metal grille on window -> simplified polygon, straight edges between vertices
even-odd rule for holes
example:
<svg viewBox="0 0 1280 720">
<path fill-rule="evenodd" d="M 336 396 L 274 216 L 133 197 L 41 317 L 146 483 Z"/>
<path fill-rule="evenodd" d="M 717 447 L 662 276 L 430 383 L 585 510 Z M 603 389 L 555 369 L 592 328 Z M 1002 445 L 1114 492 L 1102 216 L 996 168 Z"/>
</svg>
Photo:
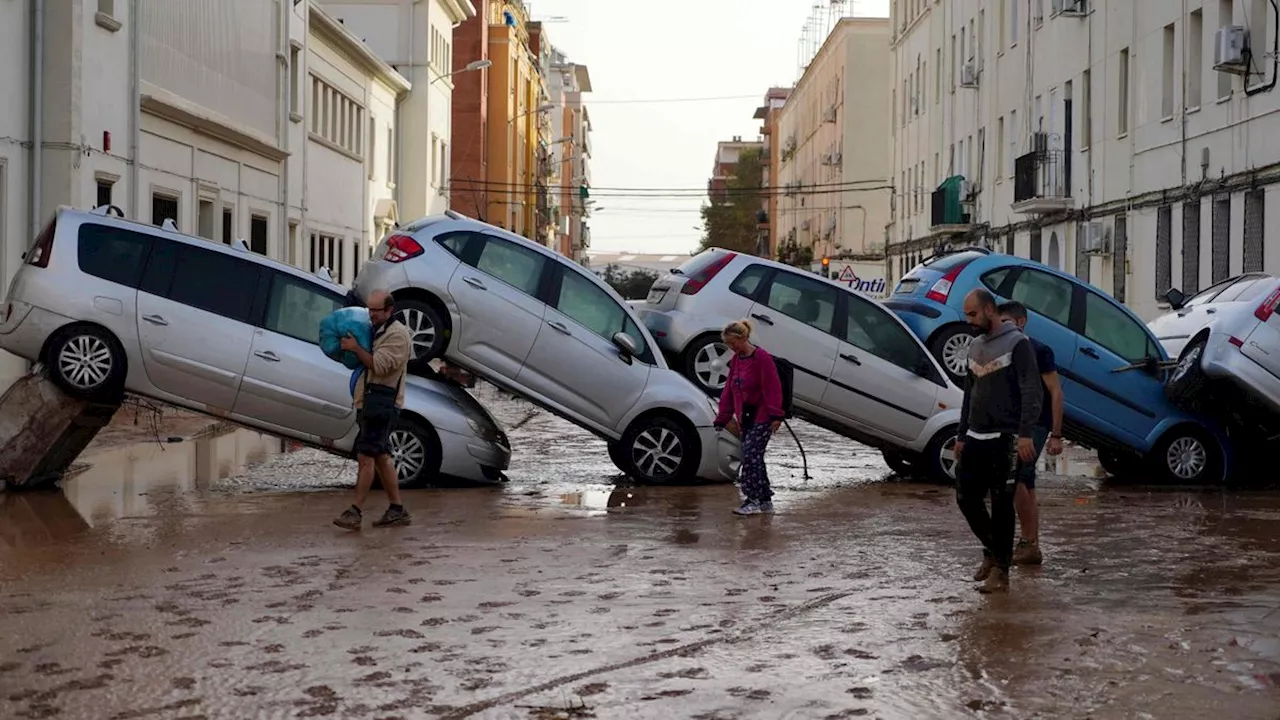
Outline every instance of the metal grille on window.
<svg viewBox="0 0 1280 720">
<path fill-rule="evenodd" d="M 1230 277 L 1230 225 L 1231 203 L 1230 195 L 1221 195 L 1214 198 L 1211 220 L 1212 226 L 1211 251 L 1211 275 L 1212 283 L 1217 283 Z"/>
<path fill-rule="evenodd" d="M 1113 296 L 1121 303 L 1125 303 L 1128 268 L 1127 263 L 1127 218 L 1119 215 L 1115 220 L 1113 256 L 1112 260 L 1113 270 Z"/>
<path fill-rule="evenodd" d="M 1182 286 L 1180 290 L 1189 297 L 1197 293 L 1199 289 L 1200 267 L 1199 269 L 1200 249 L 1200 199 L 1196 198 L 1184 202 L 1182 208 L 1183 233 L 1182 246 Z"/>
<path fill-rule="evenodd" d="M 1244 208 L 1243 267 L 1243 272 L 1263 272 L 1264 260 L 1264 224 L 1265 198 L 1263 189 L 1259 188 L 1245 193 Z"/>
<path fill-rule="evenodd" d="M 1009 255 L 1016 255 L 1016 231 L 1010 230 L 1006 238 L 1006 245 L 1005 252 Z"/>
<path fill-rule="evenodd" d="M 1163 300 L 1163 296 L 1172 286 L 1172 261 L 1171 238 L 1172 208 L 1166 205 L 1158 208 L 1157 214 L 1155 276 L 1154 291 L 1156 299 Z"/>
<path fill-rule="evenodd" d="M 1086 282 L 1090 282 L 1090 273 L 1091 257 L 1087 251 L 1087 245 L 1085 241 L 1086 233 L 1086 227 L 1082 222 L 1076 226 L 1076 241 L 1075 245 L 1076 255 L 1076 268 L 1075 272 L 1076 276 Z"/>
<path fill-rule="evenodd" d="M 1042 235 L 1040 229 L 1031 230 L 1030 237 L 1030 245 L 1029 256 L 1031 260 L 1038 262 L 1042 262 Z"/>
</svg>

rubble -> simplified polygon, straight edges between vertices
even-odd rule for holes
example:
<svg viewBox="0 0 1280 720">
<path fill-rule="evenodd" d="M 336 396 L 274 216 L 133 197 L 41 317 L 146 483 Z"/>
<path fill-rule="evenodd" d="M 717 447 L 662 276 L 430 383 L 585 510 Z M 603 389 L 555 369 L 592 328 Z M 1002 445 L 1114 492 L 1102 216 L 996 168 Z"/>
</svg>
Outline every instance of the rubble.
<svg viewBox="0 0 1280 720">
<path fill-rule="evenodd" d="M 73 398 L 56 386 L 43 371 L 37 370 L 17 381 L 0 398 L 0 488 L 31 489 L 50 484 L 59 479 L 71 464 L 92 441 L 102 427 L 108 424 L 120 406 L 120 402 L 97 402 Z"/>
</svg>

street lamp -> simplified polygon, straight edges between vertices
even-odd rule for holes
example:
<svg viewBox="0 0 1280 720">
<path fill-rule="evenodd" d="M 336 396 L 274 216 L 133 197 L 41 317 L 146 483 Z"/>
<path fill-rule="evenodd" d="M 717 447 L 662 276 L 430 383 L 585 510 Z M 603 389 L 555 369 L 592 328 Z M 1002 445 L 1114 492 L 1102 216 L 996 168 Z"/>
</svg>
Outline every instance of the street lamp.
<svg viewBox="0 0 1280 720">
<path fill-rule="evenodd" d="M 433 84 L 439 80 L 448 77 L 467 72 L 471 72 L 486 69 L 492 65 L 492 61 L 487 59 L 473 61 L 462 69 L 449 73 L 439 75 L 428 84 Z"/>
</svg>

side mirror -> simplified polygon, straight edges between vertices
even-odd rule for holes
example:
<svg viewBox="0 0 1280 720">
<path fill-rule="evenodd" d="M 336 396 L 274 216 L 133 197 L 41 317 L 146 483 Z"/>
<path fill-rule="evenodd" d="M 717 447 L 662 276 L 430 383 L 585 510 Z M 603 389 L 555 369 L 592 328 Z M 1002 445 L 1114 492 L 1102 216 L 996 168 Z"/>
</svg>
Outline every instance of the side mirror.
<svg viewBox="0 0 1280 720">
<path fill-rule="evenodd" d="M 1158 376 L 1162 369 L 1160 361 L 1155 357 L 1149 356 L 1144 359 L 1142 367 L 1143 371 L 1153 376 Z"/>
<path fill-rule="evenodd" d="M 1177 288 L 1172 288 L 1166 292 L 1164 297 L 1170 305 L 1172 309 L 1176 310 L 1180 309 L 1184 306 L 1186 298 L 1184 294 Z"/>
<path fill-rule="evenodd" d="M 627 358 L 631 358 L 637 354 L 638 350 L 634 340 L 625 332 L 617 332 L 612 337 L 612 341 Z"/>
</svg>

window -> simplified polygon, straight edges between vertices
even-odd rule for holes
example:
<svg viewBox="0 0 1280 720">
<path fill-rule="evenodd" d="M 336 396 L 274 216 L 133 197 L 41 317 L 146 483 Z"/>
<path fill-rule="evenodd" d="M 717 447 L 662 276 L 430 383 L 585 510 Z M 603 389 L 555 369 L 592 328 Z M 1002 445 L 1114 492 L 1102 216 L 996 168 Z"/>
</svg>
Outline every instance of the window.
<svg viewBox="0 0 1280 720">
<path fill-rule="evenodd" d="M 959 70 L 957 63 L 957 42 L 956 35 L 952 34 L 950 44 L 950 62 L 949 64 L 950 70 L 948 74 L 950 79 L 949 84 L 950 91 L 953 95 L 956 89 L 957 77 Z"/>
<path fill-rule="evenodd" d="M 1199 198 L 1184 201 L 1182 208 L 1183 231 L 1182 244 L 1182 284 L 1181 291 L 1189 296 L 1197 293 L 1200 286 L 1200 210 L 1201 204 Z"/>
<path fill-rule="evenodd" d="M 368 135 L 369 139 L 369 145 L 366 160 L 368 167 L 368 180 L 374 180 L 376 176 L 377 138 L 377 125 L 376 118 L 372 116 L 369 119 Z"/>
<path fill-rule="evenodd" d="M 1229 195 L 1224 195 L 1215 199 L 1212 206 L 1211 223 L 1212 228 L 1211 245 L 1211 281 L 1216 282 L 1226 279 L 1230 274 L 1230 227 L 1231 201 Z"/>
<path fill-rule="evenodd" d="M 258 214 L 251 215 L 250 240 L 250 251 L 266 256 L 268 247 L 268 217 Z"/>
<path fill-rule="evenodd" d="M 198 202 L 198 236 L 211 240 L 215 240 L 215 230 L 214 225 L 215 221 L 214 204 L 212 200 L 202 198 Z"/>
<path fill-rule="evenodd" d="M 1005 157 L 1005 121 L 1003 117 L 997 119 L 997 148 L 996 146 L 997 157 L 996 166 L 997 170 L 996 174 L 998 179 L 1002 174 L 1006 166 Z"/>
<path fill-rule="evenodd" d="M 138 287 L 145 262 L 153 240 L 147 235 L 109 226 L 86 223 L 80 226 L 78 233 L 78 265 L 82 272 L 115 283 L 133 288 Z"/>
<path fill-rule="evenodd" d="M 300 49 L 296 46 L 291 46 L 289 55 L 290 69 L 290 112 L 295 115 L 300 115 L 302 110 L 301 87 L 301 68 Z"/>
<path fill-rule="evenodd" d="M 777 271 L 769 288 L 766 306 L 783 314 L 827 333 L 832 333 L 835 309 L 839 291 L 836 287 L 820 281 L 785 271 Z"/>
<path fill-rule="evenodd" d="M 317 77 L 313 75 L 311 79 L 313 103 L 313 111 L 309 119 L 309 132 L 327 142 L 358 156 L 363 156 L 363 134 L 365 109 L 359 103 Z"/>
<path fill-rule="evenodd" d="M 1120 308 L 1097 293 L 1090 291 L 1086 293 L 1084 336 L 1129 362 L 1138 362 L 1150 356 L 1159 357 L 1145 327 L 1124 312 Z"/>
<path fill-rule="evenodd" d="M 334 293 L 326 291 L 313 283 L 281 273 L 274 273 L 264 324 L 265 329 L 303 341 L 318 344 L 319 340 L 319 324 L 323 318 L 344 306 L 343 298 Z"/>
<path fill-rule="evenodd" d="M 1092 123 L 1091 109 L 1092 105 L 1092 94 L 1091 71 L 1087 69 L 1082 73 L 1082 88 L 1083 92 L 1081 116 L 1081 149 L 1086 150 L 1091 146 Z"/>
<path fill-rule="evenodd" d="M 310 238 L 310 262 L 309 271 L 315 272 L 322 268 L 327 268 L 332 272 L 338 262 L 335 256 L 336 237 L 320 233 L 311 233 Z"/>
<path fill-rule="evenodd" d="M 156 193 L 152 196 L 152 224 L 156 226 L 162 226 L 165 219 L 172 219 L 177 226 L 179 213 L 178 204 L 178 199 L 172 196 Z"/>
<path fill-rule="evenodd" d="M 1251 47 L 1256 48 L 1256 55 L 1260 58 L 1264 56 L 1267 51 L 1262 48 L 1271 48 L 1274 37 L 1270 37 L 1272 20 L 1270 0 L 1249 0 L 1246 18 Z M 1265 76 L 1252 74 L 1245 77 L 1246 86 L 1254 86 L 1265 82 Z M 1252 68 L 1251 72 L 1259 72 Z"/>
<path fill-rule="evenodd" d="M 476 266 L 478 270 L 502 281 L 529 295 L 536 295 L 545 263 L 545 258 L 539 253 L 511 242 L 493 237 L 486 237 Z"/>
<path fill-rule="evenodd" d="M 559 311 L 600 337 L 611 342 L 615 333 L 624 331 L 627 318 L 625 311 L 608 294 L 589 279 L 577 272 L 566 268 L 563 272 L 557 299 L 552 305 Z M 637 333 L 632 336 L 638 348 L 642 343 L 642 337 Z"/>
<path fill-rule="evenodd" d="M 395 159 L 394 128 L 389 126 L 386 130 L 386 181 L 389 186 L 394 185 L 396 181 L 398 168 L 396 166 Z"/>
<path fill-rule="evenodd" d="M 1163 32 L 1162 97 L 1161 118 L 1171 118 L 1174 113 L 1174 83 L 1175 61 L 1175 24 L 1169 24 L 1164 27 Z"/>
<path fill-rule="evenodd" d="M 1007 44 L 1008 32 L 1007 28 L 1009 15 L 1007 6 L 1010 0 L 1000 0 L 999 5 L 1000 10 L 998 23 L 999 39 L 999 46 L 1001 52 Z"/>
<path fill-rule="evenodd" d="M 736 294 L 752 299 L 756 298 L 762 279 L 768 274 L 769 269 L 762 265 L 753 264 L 743 270 L 731 284 L 729 289 Z"/>
<path fill-rule="evenodd" d="M 1214 303 L 1231 302 L 1249 302 L 1258 298 L 1266 291 L 1271 288 L 1271 276 L 1261 275 L 1245 276 L 1236 279 L 1237 281 L 1224 290 L 1214 299 Z"/>
<path fill-rule="evenodd" d="M 1155 295 L 1157 300 L 1163 301 L 1163 296 L 1172 286 L 1172 255 L 1171 240 L 1172 206 L 1164 205 L 1157 208 L 1156 253 L 1155 278 Z"/>
<path fill-rule="evenodd" d="M 435 238 L 436 242 L 440 244 L 451 253 L 460 259 L 466 258 L 465 251 L 469 242 L 473 236 L 471 232 L 454 232 L 440 235 Z"/>
<path fill-rule="evenodd" d="M 249 323 L 260 266 L 226 253 L 171 241 L 156 244 L 143 276 L 141 290 L 205 311 L 241 322 Z"/>
<path fill-rule="evenodd" d="M 234 231 L 234 209 L 230 206 L 223 206 L 222 215 L 222 243 L 229 245 L 232 243 Z"/>
<path fill-rule="evenodd" d="M 1245 192 L 1244 205 L 1243 272 L 1259 272 L 1263 270 L 1264 258 L 1265 196 L 1262 188 Z"/>
<path fill-rule="evenodd" d="M 1015 176 L 1016 159 L 1018 155 L 1018 136 L 1020 131 L 1017 122 L 1017 111 L 1015 110 L 1010 112 L 1009 118 L 1008 131 L 1009 144 L 1008 163 L 1005 169 L 1007 176 L 1011 178 Z"/>
<path fill-rule="evenodd" d="M 1019 37 L 1019 6 L 1024 0 L 1011 0 L 1010 5 L 1011 20 L 1010 24 L 1011 46 L 1017 44 Z"/>
<path fill-rule="evenodd" d="M 1192 307 L 1216 301 L 1218 295 L 1228 288 L 1235 280 L 1234 278 L 1217 283 L 1206 289 L 1196 294 L 1184 302 L 1184 307 Z"/>
<path fill-rule="evenodd" d="M 1117 109 L 1118 135 L 1123 135 L 1129 133 L 1129 101 L 1130 95 L 1129 80 L 1130 58 L 1129 50 L 1125 48 L 1120 51 L 1118 63 L 1118 88 Z"/>
<path fill-rule="evenodd" d="M 1218 21 L 1218 27 L 1233 25 L 1233 0 L 1219 0 Z M 1223 99 L 1230 97 L 1233 91 L 1232 73 L 1218 72 L 1218 98 Z"/>
<path fill-rule="evenodd" d="M 999 294 L 1002 286 L 1011 270 L 1010 266 L 990 271 L 981 276 L 981 281 L 991 292 Z"/>
<path fill-rule="evenodd" d="M 97 0 L 97 12 L 107 16 L 114 16 L 114 0 Z"/>
<path fill-rule="evenodd" d="M 919 342 L 886 312 L 872 303 L 853 295 L 846 295 L 848 303 L 847 323 L 843 339 L 853 345 L 910 372 L 919 374 L 929 366 Z"/>
<path fill-rule="evenodd" d="M 941 81 L 943 73 L 942 56 L 942 49 L 938 47 L 935 51 L 935 64 L 934 87 L 934 94 L 935 104 L 939 103 L 941 98 L 941 89 L 942 85 Z"/>
<path fill-rule="evenodd" d="M 1190 13 L 1187 29 L 1184 38 L 1188 53 L 1186 85 L 1186 96 L 1184 100 L 1184 107 L 1188 109 L 1200 108 L 1202 100 L 1203 53 L 1204 40 L 1203 21 L 1203 9 L 1196 9 Z"/>
<path fill-rule="evenodd" d="M 107 206 L 112 204 L 113 186 L 113 181 L 102 179 L 98 179 L 96 183 L 96 198 L 95 207 Z"/>
<path fill-rule="evenodd" d="M 1031 269 L 1023 269 L 1013 286 L 1011 299 L 1022 303 L 1029 309 L 1046 318 L 1067 326 L 1069 321 L 1073 286 L 1068 280 L 1043 272 Z"/>
</svg>

